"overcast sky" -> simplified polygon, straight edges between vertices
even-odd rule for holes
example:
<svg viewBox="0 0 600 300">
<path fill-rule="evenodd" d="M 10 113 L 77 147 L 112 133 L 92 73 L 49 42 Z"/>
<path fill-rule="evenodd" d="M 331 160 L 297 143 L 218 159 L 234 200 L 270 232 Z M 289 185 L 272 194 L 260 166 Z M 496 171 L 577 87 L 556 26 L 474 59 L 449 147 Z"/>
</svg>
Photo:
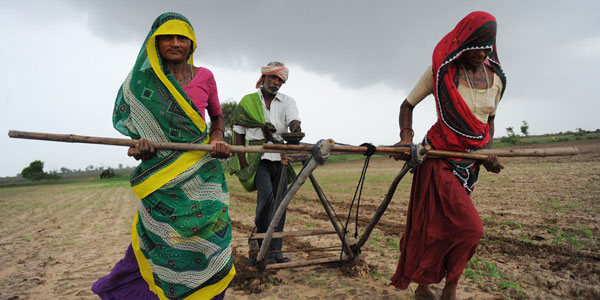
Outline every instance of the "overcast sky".
<svg viewBox="0 0 600 300">
<path fill-rule="evenodd" d="M 6 135 L 10 129 L 16 130 L 96 136 L 122 137 L 112 126 L 111 115 L 117 90 L 133 65 L 137 54 L 153 20 L 164 11 L 177 11 L 188 17 L 195 29 L 199 45 L 195 54 L 195 65 L 210 68 L 215 75 L 221 101 L 239 101 L 243 95 L 253 92 L 262 65 L 274 60 L 285 62 L 290 70 L 289 80 L 280 91 L 296 99 L 307 143 L 330 137 L 340 143 L 392 144 L 398 141 L 398 118 L 399 106 L 425 69 L 430 65 L 433 46 L 470 11 L 485 10 L 496 16 L 498 23 L 497 43 L 500 60 L 507 75 L 507 89 L 497 111 L 495 136 L 504 136 L 509 125 L 517 132 L 523 120 L 528 121 L 530 134 L 539 134 L 600 128 L 596 115 L 600 109 L 596 78 L 600 61 L 600 1 L 331 1 L 318 0 L 276 1 L 58 1 L 5 1 L 0 14 L 3 44 L 0 48 L 4 71 L 0 75 L 1 94 L 0 145 L 3 154 L 0 160 L 0 176 L 14 176 L 34 160 L 43 160 L 46 171 L 62 168 L 83 169 L 89 165 L 109 167 L 137 165 L 134 159 L 126 157 L 126 148 L 11 139 Z M 434 98 L 430 97 L 415 108 L 414 123 L 416 140 L 420 140 L 435 121 Z"/>
</svg>

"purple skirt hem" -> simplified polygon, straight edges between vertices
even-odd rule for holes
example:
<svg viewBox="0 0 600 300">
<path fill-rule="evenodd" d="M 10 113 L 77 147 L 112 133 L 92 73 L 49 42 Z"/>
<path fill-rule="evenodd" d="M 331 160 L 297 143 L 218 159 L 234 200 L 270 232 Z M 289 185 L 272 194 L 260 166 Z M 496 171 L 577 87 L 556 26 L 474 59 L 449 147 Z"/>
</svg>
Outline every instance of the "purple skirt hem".
<svg viewBox="0 0 600 300">
<path fill-rule="evenodd" d="M 125 253 L 125 257 L 116 264 L 109 274 L 97 280 L 92 286 L 91 290 L 103 300 L 127 300 L 131 299 L 148 300 L 159 300 L 158 296 L 151 291 L 148 285 L 142 277 L 140 273 L 134 253 L 131 244 L 130 244 Z M 227 289 L 226 288 L 222 293 L 212 298 L 212 300 L 223 300 Z"/>
</svg>

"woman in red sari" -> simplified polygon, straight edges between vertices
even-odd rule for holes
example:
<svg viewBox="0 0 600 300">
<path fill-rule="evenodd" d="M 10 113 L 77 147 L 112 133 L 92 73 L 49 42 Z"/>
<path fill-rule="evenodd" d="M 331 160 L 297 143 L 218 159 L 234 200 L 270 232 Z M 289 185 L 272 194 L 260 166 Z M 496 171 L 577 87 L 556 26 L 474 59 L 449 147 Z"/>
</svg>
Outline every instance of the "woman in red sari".
<svg viewBox="0 0 600 300">
<path fill-rule="evenodd" d="M 413 107 L 432 92 L 435 98 L 438 120 L 429 130 L 423 142 L 434 149 L 467 152 L 482 148 L 491 148 L 493 138 L 496 109 L 506 85 L 506 79 L 498 59 L 495 40 L 496 34 L 496 20 L 491 14 L 479 11 L 468 14 L 459 24 L 438 43 L 433 52 L 432 66 L 427 68 L 420 81 L 402 104 L 399 119 L 401 144 L 412 144 L 414 133 L 411 128 Z M 413 180 L 405 230 L 400 243 L 401 254 L 395 275 L 391 278 L 391 285 L 405 290 L 412 281 L 420 284 L 415 292 L 416 299 L 436 299 L 428 287 L 429 284 L 438 283 L 445 277 L 445 285 L 440 299 L 456 299 L 456 286 L 466 264 L 474 254 L 483 230 L 481 220 L 470 198 L 479 171 L 480 161 L 466 159 L 451 158 L 447 159 L 427 159 L 416 168 Z M 498 173 L 502 167 L 494 156 L 483 163 L 488 171 Z"/>
</svg>

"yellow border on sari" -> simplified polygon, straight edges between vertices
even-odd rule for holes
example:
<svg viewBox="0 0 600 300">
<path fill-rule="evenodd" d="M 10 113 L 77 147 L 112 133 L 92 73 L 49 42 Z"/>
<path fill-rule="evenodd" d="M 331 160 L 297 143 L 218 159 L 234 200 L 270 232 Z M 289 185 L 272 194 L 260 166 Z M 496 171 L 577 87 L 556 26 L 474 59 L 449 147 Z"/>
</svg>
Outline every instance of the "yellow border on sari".
<svg viewBox="0 0 600 300">
<path fill-rule="evenodd" d="M 158 189 L 169 181 L 189 168 L 205 156 L 208 152 L 200 151 L 187 151 L 171 164 L 152 175 L 142 182 L 132 187 L 133 191 L 137 195 L 139 199 L 142 199 Z M 204 144 L 208 143 L 208 137 Z"/>
<path fill-rule="evenodd" d="M 134 219 L 132 227 L 132 247 L 142 276 L 149 286 L 149 289 L 158 296 L 160 300 L 169 300 L 165 295 L 163 290 L 155 284 L 153 275 L 149 264 L 146 258 L 141 251 L 139 244 L 139 240 L 137 232 L 137 227 L 139 212 L 137 212 Z M 222 293 L 229 285 L 236 273 L 234 265 L 233 264 L 230 272 L 223 279 L 216 283 L 205 287 L 193 293 L 184 299 L 187 300 L 203 300 L 210 299 Z"/>
</svg>

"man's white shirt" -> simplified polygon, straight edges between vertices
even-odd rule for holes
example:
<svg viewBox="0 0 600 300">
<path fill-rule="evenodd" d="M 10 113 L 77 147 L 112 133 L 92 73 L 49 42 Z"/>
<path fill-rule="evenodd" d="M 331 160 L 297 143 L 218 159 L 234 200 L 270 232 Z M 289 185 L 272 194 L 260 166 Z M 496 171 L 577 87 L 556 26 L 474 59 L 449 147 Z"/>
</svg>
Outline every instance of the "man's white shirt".
<svg viewBox="0 0 600 300">
<path fill-rule="evenodd" d="M 264 116 L 267 123 L 273 124 L 276 129 L 276 134 L 274 134 L 274 138 L 279 141 L 284 141 L 280 134 L 289 132 L 288 127 L 289 123 L 295 120 L 301 121 L 298 115 L 298 110 L 294 99 L 282 93 L 278 92 L 272 101 L 269 109 L 267 109 L 261 90 L 259 88 L 258 92 L 261 102 Z M 237 125 L 233 125 L 234 132 L 245 135 L 245 140 L 261 140 L 265 139 L 261 128 L 248 128 Z M 275 161 L 281 161 L 280 153 L 264 153 L 260 158 Z"/>
</svg>

